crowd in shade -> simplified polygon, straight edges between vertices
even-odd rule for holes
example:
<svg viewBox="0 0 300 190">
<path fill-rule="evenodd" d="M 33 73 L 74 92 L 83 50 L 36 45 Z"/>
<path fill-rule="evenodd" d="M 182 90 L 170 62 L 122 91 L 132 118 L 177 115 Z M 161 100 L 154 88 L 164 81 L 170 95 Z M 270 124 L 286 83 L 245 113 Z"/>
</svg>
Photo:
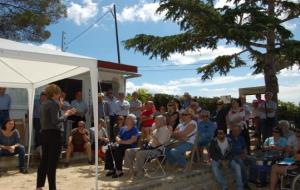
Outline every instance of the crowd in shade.
<svg viewBox="0 0 300 190">
<path fill-rule="evenodd" d="M 271 190 L 276 190 L 281 176 L 291 171 L 299 169 L 298 164 L 300 160 L 300 127 L 296 125 L 295 129 L 291 129 L 289 121 L 277 119 L 277 105 L 272 99 L 273 95 L 270 91 L 265 93 L 263 100 L 259 93 L 251 104 L 247 103 L 245 97 L 232 98 L 230 103 L 225 104 L 220 98 L 217 102 L 216 110 L 211 112 L 202 108 L 200 104 L 188 93 L 184 93 L 182 97 L 172 99 L 166 104 L 156 108 L 154 103 L 150 98 L 144 102 L 140 102 L 138 92 L 133 92 L 127 101 L 124 92 L 119 92 L 116 97 L 111 89 L 106 92 L 98 94 L 98 112 L 99 116 L 98 137 L 99 150 L 95 150 L 95 143 L 93 139 L 95 127 L 86 126 L 86 115 L 88 107 L 82 98 L 82 94 L 79 90 L 75 95 L 75 99 L 69 103 L 66 99 L 66 93 L 61 93 L 58 103 L 61 115 L 71 109 L 77 110 L 61 125 L 62 146 L 67 150 L 65 166 L 69 166 L 71 156 L 73 152 L 86 152 L 89 164 L 93 164 L 93 154 L 97 151 L 99 156 L 104 162 L 104 168 L 107 176 L 119 178 L 126 174 L 136 178 L 144 176 L 144 164 L 149 157 L 154 158 L 164 154 L 166 158 L 163 164 L 165 168 L 171 168 L 182 173 L 189 170 L 188 159 L 194 160 L 192 152 L 195 150 L 200 156 L 200 161 L 210 165 L 215 178 L 221 189 L 229 189 L 228 183 L 224 173 L 224 168 L 231 168 L 237 190 L 250 189 L 249 183 L 253 182 L 258 186 L 269 186 Z M 5 94 L 5 89 L 1 88 L 0 95 L 0 119 L 2 127 L 0 133 L 0 156 L 6 156 L 18 153 L 20 171 L 24 173 L 24 148 L 19 142 L 20 136 L 14 126 L 14 121 L 9 118 L 10 97 Z M 41 128 L 40 123 L 40 107 L 47 98 L 43 92 L 35 103 L 34 112 L 35 146 L 39 148 Z M 250 142 L 254 138 L 258 141 L 253 149 Z M 208 150 L 208 157 L 204 158 L 204 150 Z M 128 173 L 123 173 L 123 167 L 128 168 Z M 72 129 L 68 133 L 68 128 Z M 254 131 L 253 135 L 249 131 Z"/>
</svg>

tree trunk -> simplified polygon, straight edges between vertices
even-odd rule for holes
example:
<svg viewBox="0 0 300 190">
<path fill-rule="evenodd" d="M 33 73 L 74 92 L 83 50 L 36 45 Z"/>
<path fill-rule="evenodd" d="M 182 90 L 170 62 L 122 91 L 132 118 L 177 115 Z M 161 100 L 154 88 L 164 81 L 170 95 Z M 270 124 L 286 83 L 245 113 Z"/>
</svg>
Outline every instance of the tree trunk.
<svg viewBox="0 0 300 190">
<path fill-rule="evenodd" d="M 276 60 L 274 52 L 275 46 L 275 28 L 271 27 L 270 26 L 268 34 L 266 36 L 267 46 L 266 53 L 264 61 L 264 75 L 266 90 L 273 93 L 273 99 L 277 104 L 278 102 L 278 97 L 277 93 L 279 92 L 278 81 L 276 74 L 277 70 L 276 69 Z M 274 16 L 275 7 L 274 4 L 274 0 L 269 0 L 268 3 L 268 12 L 269 16 Z"/>
</svg>

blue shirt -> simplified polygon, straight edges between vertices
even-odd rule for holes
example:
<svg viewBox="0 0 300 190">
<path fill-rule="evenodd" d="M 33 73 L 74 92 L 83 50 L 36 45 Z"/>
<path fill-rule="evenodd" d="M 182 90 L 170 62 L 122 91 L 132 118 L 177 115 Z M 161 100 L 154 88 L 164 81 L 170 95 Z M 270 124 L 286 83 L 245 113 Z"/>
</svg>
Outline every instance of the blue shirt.
<svg viewBox="0 0 300 190">
<path fill-rule="evenodd" d="M 236 138 L 231 135 L 230 134 L 230 138 L 232 142 L 232 151 L 234 156 L 238 156 L 242 154 L 246 148 L 246 143 L 244 137 L 242 136 L 241 135 Z"/>
<path fill-rule="evenodd" d="M 125 126 L 121 128 L 118 135 L 122 140 L 127 140 L 131 139 L 132 136 L 138 136 L 139 131 L 138 130 L 136 127 L 131 128 L 133 129 L 127 130 L 127 126 Z M 137 143 L 138 142 L 136 142 L 132 144 L 132 147 L 136 147 Z"/>
<path fill-rule="evenodd" d="M 20 135 L 17 129 L 14 129 L 14 130 L 11 136 L 8 137 L 3 134 L 2 130 L 0 130 L 0 145 L 9 146 L 16 145 L 14 144 L 19 144 L 20 142 Z"/>
<path fill-rule="evenodd" d="M 3 94 L 5 95 L 0 96 L 0 110 L 10 110 L 11 103 L 11 99 L 9 95 L 7 94 Z"/>
<path fill-rule="evenodd" d="M 286 147 L 287 145 L 287 141 L 284 137 L 280 137 L 277 141 L 275 141 L 273 136 L 268 138 L 267 138 L 264 143 L 264 146 L 273 146 L 282 147 Z"/>
<path fill-rule="evenodd" d="M 71 102 L 71 106 L 76 109 L 80 112 L 85 114 L 85 113 L 87 109 L 87 105 L 83 100 L 79 101 L 75 99 Z"/>
<path fill-rule="evenodd" d="M 198 140 L 203 141 L 208 141 L 210 142 L 213 138 L 215 133 L 216 127 L 216 126 L 213 122 L 209 121 L 199 121 L 201 122 L 197 122 L 197 126 L 199 134 L 200 139 Z"/>
</svg>

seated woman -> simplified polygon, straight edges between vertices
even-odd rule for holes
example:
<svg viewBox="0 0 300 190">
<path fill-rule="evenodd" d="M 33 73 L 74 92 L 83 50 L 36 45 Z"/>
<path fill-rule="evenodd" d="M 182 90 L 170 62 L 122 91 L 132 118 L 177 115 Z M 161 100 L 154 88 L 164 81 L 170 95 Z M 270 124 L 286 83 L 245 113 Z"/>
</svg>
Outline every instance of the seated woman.
<svg viewBox="0 0 300 190">
<path fill-rule="evenodd" d="M 275 164 L 272 167 L 270 179 L 270 190 L 275 190 L 279 180 L 280 176 L 281 175 L 286 174 L 288 170 L 291 170 L 296 168 L 300 166 L 293 165 L 287 166 Z M 290 158 L 297 162 L 300 162 L 300 127 L 297 127 L 295 131 L 296 137 L 295 142 L 288 144 L 287 151 L 285 151 L 289 154 Z"/>
<path fill-rule="evenodd" d="M 182 112 L 181 115 L 181 122 L 178 126 L 174 131 L 172 137 L 179 141 L 179 144 L 173 148 L 167 151 L 167 160 L 168 164 L 173 165 L 177 164 L 178 165 L 183 168 L 187 165 L 186 164 L 185 152 L 191 150 L 194 143 L 197 131 L 197 122 L 192 119 L 194 116 L 194 112 L 192 109 L 188 108 Z"/>
<path fill-rule="evenodd" d="M 126 149 L 136 147 L 139 133 L 138 129 L 136 127 L 136 116 L 133 114 L 129 114 L 126 119 L 125 124 L 125 126 L 120 129 L 119 133 L 116 138 L 116 144 L 112 145 L 110 145 L 108 150 L 106 151 L 105 156 L 105 170 L 107 170 L 106 176 L 112 176 L 113 178 L 117 178 L 122 176 L 123 175 L 122 168 L 123 158 L 125 154 Z"/>
<path fill-rule="evenodd" d="M 67 152 L 66 156 L 66 160 L 65 167 L 68 167 L 71 155 L 74 152 L 86 152 L 88 156 L 88 163 L 92 165 L 91 143 L 90 145 L 89 133 L 84 122 L 83 121 L 79 121 L 78 123 L 78 127 L 73 129 L 69 138 Z"/>
<path fill-rule="evenodd" d="M 106 122 L 102 119 L 99 119 L 98 130 L 98 156 L 102 158 L 100 159 L 104 160 L 105 156 L 105 154 L 102 150 L 103 146 L 107 144 L 109 141 L 109 137 L 107 131 L 107 126 Z M 95 142 L 93 142 L 92 145 L 92 150 L 95 151 Z M 93 153 L 95 153 L 94 151 Z"/>
<path fill-rule="evenodd" d="M 7 119 L 3 124 L 1 129 L 0 132 L 0 157 L 5 156 L 11 156 L 17 154 L 18 154 L 19 158 L 19 169 L 21 173 L 26 173 L 24 162 L 25 156 L 25 151 L 24 146 L 20 144 L 20 135 L 17 129 L 15 129 L 15 124 L 14 120 L 10 119 Z"/>
<path fill-rule="evenodd" d="M 113 142 L 115 142 L 115 137 L 118 135 L 121 128 L 124 127 L 125 124 L 125 120 L 124 116 L 119 116 L 118 115 L 117 120 L 113 127 L 114 128 L 113 131 L 113 139 L 109 139 Z"/>
<path fill-rule="evenodd" d="M 178 126 L 179 122 L 179 114 L 177 106 L 175 101 L 173 100 L 171 101 L 167 104 L 167 106 L 168 110 L 166 114 L 167 120 L 167 125 L 172 127 L 172 131 L 173 130 Z"/>
<path fill-rule="evenodd" d="M 281 132 L 279 128 L 277 127 L 275 127 L 272 132 L 273 136 L 266 139 L 263 146 L 263 150 L 269 152 L 269 154 L 276 155 L 283 153 L 283 152 L 287 146 L 287 140 L 283 137 L 281 137 Z"/>
</svg>

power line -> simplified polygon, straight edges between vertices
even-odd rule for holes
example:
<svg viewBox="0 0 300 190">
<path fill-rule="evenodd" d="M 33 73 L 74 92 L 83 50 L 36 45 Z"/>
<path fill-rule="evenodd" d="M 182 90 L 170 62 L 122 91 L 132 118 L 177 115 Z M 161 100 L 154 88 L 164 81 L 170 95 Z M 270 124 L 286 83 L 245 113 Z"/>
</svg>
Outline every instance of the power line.
<svg viewBox="0 0 300 190">
<path fill-rule="evenodd" d="M 111 9 L 110 9 L 106 12 L 96 20 L 95 21 L 94 23 L 93 23 L 83 31 L 70 40 L 67 44 L 66 42 L 66 45 L 69 45 L 73 42 L 79 38 L 84 34 L 93 28 L 95 24 L 96 24 L 102 20 L 107 14 L 111 13 Z"/>
</svg>

